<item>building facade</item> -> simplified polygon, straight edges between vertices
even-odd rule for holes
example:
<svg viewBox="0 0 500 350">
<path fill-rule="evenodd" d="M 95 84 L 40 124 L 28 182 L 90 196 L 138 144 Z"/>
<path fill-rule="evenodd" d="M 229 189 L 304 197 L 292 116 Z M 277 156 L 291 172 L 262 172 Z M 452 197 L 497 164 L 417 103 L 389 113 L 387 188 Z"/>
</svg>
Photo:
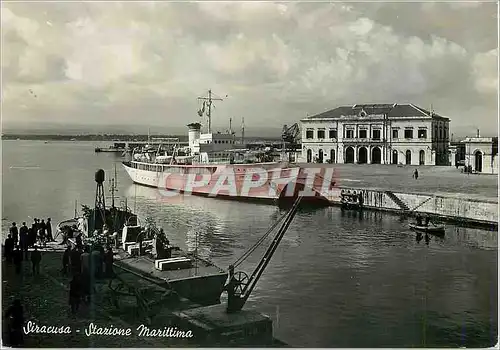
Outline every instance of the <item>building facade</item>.
<svg viewBox="0 0 500 350">
<path fill-rule="evenodd" d="M 366 105 L 342 106 L 317 115 L 308 117 L 301 120 L 302 137 L 302 146 L 301 161 L 306 162 L 335 163 L 386 164 L 431 165 L 449 165 L 449 119 L 423 109 L 412 104 L 372 104 Z"/>
<path fill-rule="evenodd" d="M 461 141 L 465 146 L 465 166 L 471 166 L 474 172 L 481 173 L 498 174 L 498 138 L 474 137 L 468 138 Z"/>
</svg>

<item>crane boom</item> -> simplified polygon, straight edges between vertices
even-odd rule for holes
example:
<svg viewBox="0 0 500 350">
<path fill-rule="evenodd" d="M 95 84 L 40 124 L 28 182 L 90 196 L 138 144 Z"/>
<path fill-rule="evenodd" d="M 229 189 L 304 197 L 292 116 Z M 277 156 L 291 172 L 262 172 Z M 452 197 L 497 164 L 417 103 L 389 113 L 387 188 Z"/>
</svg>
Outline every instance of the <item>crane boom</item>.
<svg viewBox="0 0 500 350">
<path fill-rule="evenodd" d="M 232 267 L 231 265 L 229 273 L 228 304 L 227 312 L 235 312 L 241 310 L 270 261 L 281 241 L 289 226 L 293 220 L 303 196 L 298 196 L 293 205 L 287 214 L 283 223 L 279 229 L 278 232 L 251 276 L 248 278 L 244 272 L 239 272 L 235 277 L 233 265 Z"/>
</svg>

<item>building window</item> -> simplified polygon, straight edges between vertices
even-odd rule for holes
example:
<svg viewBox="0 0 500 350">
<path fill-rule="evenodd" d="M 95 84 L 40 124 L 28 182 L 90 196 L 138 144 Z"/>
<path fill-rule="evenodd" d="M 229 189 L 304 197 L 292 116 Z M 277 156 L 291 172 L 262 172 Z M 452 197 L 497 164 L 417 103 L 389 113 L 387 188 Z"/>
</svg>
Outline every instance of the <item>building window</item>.
<svg viewBox="0 0 500 350">
<path fill-rule="evenodd" d="M 329 132 L 329 138 L 332 139 L 337 139 L 337 130 L 330 129 Z"/>
<path fill-rule="evenodd" d="M 413 137 L 413 130 L 411 129 L 406 129 L 404 132 L 404 137 L 407 139 L 412 139 Z"/>
<path fill-rule="evenodd" d="M 434 138 L 437 138 L 438 136 L 438 130 L 436 125 L 434 128 Z"/>
<path fill-rule="evenodd" d="M 376 140 L 380 140 L 381 136 L 381 130 L 373 130 L 373 139 Z"/>
<path fill-rule="evenodd" d="M 325 137 L 325 131 L 324 129 L 320 129 L 317 131 L 317 135 L 318 139 L 324 139 Z"/>
<path fill-rule="evenodd" d="M 427 137 L 427 130 L 423 129 L 419 129 L 418 132 L 418 138 L 421 139 L 426 139 Z"/>
<path fill-rule="evenodd" d="M 439 131 L 439 138 L 442 139 L 443 137 L 443 130 L 440 126 Z"/>
<path fill-rule="evenodd" d="M 314 138 L 313 129 L 307 129 L 306 132 L 306 139 L 312 139 Z"/>
<path fill-rule="evenodd" d="M 398 139 L 399 137 L 398 133 L 398 129 L 393 129 L 392 132 L 392 138 L 394 139 Z"/>
<path fill-rule="evenodd" d="M 348 130 L 346 130 L 346 137 L 347 139 L 351 139 L 354 138 L 354 130 L 350 129 Z"/>
<path fill-rule="evenodd" d="M 367 130 L 360 130 L 359 133 L 359 138 L 366 139 L 367 137 Z"/>
<path fill-rule="evenodd" d="M 446 131 L 448 131 L 446 127 L 444 129 L 444 138 L 447 139 L 448 139 L 448 132 Z"/>
</svg>

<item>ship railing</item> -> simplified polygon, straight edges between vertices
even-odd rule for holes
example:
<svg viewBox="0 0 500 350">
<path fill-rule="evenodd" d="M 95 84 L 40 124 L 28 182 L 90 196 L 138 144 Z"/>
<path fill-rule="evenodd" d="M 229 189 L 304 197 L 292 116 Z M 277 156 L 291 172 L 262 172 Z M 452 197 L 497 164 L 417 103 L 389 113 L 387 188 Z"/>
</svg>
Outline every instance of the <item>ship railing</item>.
<svg viewBox="0 0 500 350">
<path fill-rule="evenodd" d="M 231 163 L 231 159 L 229 158 L 209 158 L 208 161 L 206 160 L 201 161 L 193 162 L 193 164 L 229 164 Z"/>
</svg>

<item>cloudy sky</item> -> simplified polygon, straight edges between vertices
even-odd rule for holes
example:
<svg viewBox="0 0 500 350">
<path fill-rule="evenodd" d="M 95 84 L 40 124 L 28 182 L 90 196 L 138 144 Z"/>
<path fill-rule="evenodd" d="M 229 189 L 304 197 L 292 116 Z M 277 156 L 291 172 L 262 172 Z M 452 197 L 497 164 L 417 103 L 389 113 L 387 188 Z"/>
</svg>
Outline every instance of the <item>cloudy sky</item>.
<svg viewBox="0 0 500 350">
<path fill-rule="evenodd" d="M 314 2 L 286 3 L 247 2 L 137 3 L 91 3 L 87 2 L 25 3 L 16 1 L 2 3 L 2 120 L 5 132 L 10 127 L 33 128 L 42 125 L 102 125 L 158 127 L 180 129 L 188 122 L 199 120 L 197 98 L 211 89 L 226 100 L 216 104 L 212 124 L 223 127 L 231 116 L 237 125 L 244 116 L 247 129 L 272 128 L 295 122 L 309 114 L 316 114 L 343 104 L 411 102 L 426 108 L 432 104 L 436 112 L 451 118 L 453 133 L 471 136 L 477 126 L 485 133 L 496 133 L 498 113 L 497 103 L 498 71 L 497 5 L 493 3 L 318 3 Z"/>
</svg>

